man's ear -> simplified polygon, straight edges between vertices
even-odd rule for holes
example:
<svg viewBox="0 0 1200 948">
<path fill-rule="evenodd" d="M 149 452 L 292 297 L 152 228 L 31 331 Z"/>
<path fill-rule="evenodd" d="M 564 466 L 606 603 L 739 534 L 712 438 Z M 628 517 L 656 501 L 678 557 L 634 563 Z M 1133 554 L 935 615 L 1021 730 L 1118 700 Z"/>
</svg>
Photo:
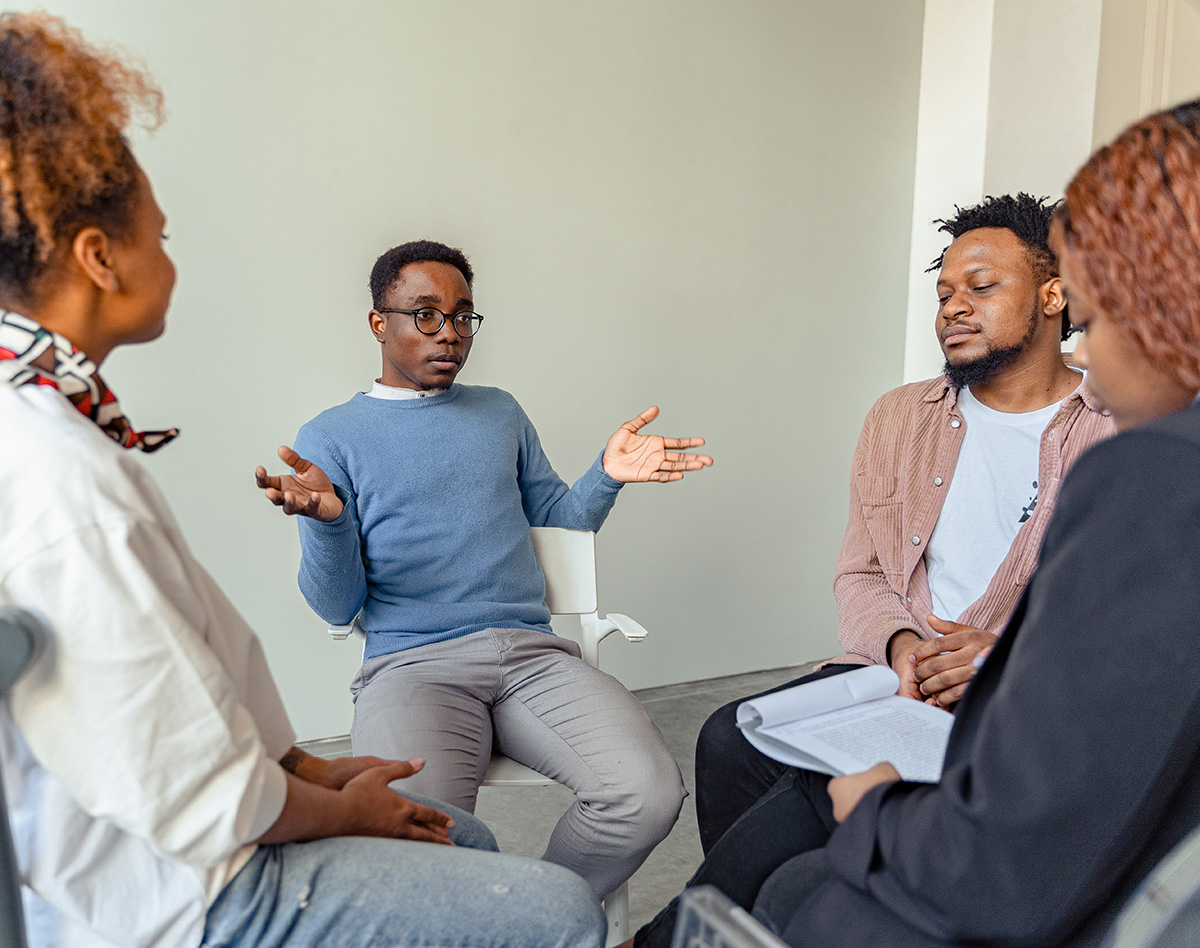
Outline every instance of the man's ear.
<svg viewBox="0 0 1200 948">
<path fill-rule="evenodd" d="M 119 282 L 115 271 L 111 265 L 111 257 L 112 243 L 108 236 L 97 227 L 91 226 L 82 229 L 76 234 L 71 246 L 73 258 L 84 274 L 100 289 L 109 292 L 119 291 Z"/>
<path fill-rule="evenodd" d="M 373 308 L 368 315 L 368 321 L 372 332 L 378 342 L 383 343 L 384 337 L 386 320 L 385 316 Z"/>
<path fill-rule="evenodd" d="M 1059 315 L 1067 305 L 1067 301 L 1061 278 L 1056 276 L 1042 284 L 1039 288 L 1039 300 L 1043 315 L 1047 317 Z"/>
</svg>

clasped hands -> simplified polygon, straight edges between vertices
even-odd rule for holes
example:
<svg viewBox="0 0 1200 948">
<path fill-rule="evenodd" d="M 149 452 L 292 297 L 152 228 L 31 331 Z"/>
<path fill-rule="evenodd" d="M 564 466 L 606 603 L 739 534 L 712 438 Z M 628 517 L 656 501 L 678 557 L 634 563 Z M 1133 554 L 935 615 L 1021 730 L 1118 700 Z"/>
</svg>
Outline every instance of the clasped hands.
<svg viewBox="0 0 1200 948">
<path fill-rule="evenodd" d="M 608 440 L 602 461 L 605 473 L 621 483 L 677 481 L 683 478 L 685 473 L 710 466 L 713 462 L 711 457 L 680 450 L 701 446 L 706 442 L 701 437 L 675 438 L 641 434 L 640 430 L 654 420 L 660 412 L 657 406 L 653 406 L 622 425 Z M 255 471 L 256 484 L 271 503 L 282 508 L 284 514 L 305 516 L 324 522 L 332 522 L 340 516 L 344 507 L 326 473 L 286 445 L 278 448 L 278 457 L 295 472 L 272 477 L 261 465 Z"/>
<path fill-rule="evenodd" d="M 900 679 L 899 695 L 921 700 L 930 705 L 947 708 L 961 698 L 975 671 L 974 661 L 981 652 L 995 644 L 997 636 L 981 629 L 929 615 L 927 620 L 931 628 L 942 636 L 931 640 L 923 640 L 914 632 L 906 630 L 897 633 L 890 644 L 890 664 Z"/>
</svg>

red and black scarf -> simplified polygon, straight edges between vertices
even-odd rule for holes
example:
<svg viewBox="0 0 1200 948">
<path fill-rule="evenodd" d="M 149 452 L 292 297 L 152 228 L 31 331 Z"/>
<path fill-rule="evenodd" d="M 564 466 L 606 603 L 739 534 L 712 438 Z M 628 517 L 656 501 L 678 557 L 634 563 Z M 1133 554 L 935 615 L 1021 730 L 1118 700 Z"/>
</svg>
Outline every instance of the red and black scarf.
<svg viewBox="0 0 1200 948">
<path fill-rule="evenodd" d="M 32 319 L 12 312 L 0 312 L 0 384 L 47 386 L 61 391 L 79 411 L 93 421 L 110 437 L 124 448 L 136 448 L 149 454 L 166 445 L 178 435 L 178 429 L 139 432 L 133 429 L 121 410 L 116 398 L 98 374 L 96 365 L 62 335 L 47 330 Z"/>
</svg>

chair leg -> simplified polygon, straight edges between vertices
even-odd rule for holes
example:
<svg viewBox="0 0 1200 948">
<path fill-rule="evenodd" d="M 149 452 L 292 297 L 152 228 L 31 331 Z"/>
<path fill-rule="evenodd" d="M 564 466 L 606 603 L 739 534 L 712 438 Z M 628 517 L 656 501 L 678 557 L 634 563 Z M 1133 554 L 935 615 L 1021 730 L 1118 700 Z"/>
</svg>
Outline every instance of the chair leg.
<svg viewBox="0 0 1200 948">
<path fill-rule="evenodd" d="M 631 937 L 629 918 L 629 903 L 628 882 L 607 895 L 603 901 L 605 912 L 608 922 L 608 933 L 606 941 L 606 948 L 611 948 L 624 942 Z"/>
</svg>

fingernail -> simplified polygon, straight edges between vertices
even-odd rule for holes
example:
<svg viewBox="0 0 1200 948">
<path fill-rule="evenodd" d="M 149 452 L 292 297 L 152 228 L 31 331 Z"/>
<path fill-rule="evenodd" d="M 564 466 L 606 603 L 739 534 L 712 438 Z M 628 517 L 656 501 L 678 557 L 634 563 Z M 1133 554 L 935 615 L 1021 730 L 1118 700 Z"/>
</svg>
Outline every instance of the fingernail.
<svg viewBox="0 0 1200 948">
<path fill-rule="evenodd" d="M 974 657 L 972 661 L 973 666 L 976 670 L 982 667 L 986 658 L 986 654 L 979 654 Z"/>
</svg>

